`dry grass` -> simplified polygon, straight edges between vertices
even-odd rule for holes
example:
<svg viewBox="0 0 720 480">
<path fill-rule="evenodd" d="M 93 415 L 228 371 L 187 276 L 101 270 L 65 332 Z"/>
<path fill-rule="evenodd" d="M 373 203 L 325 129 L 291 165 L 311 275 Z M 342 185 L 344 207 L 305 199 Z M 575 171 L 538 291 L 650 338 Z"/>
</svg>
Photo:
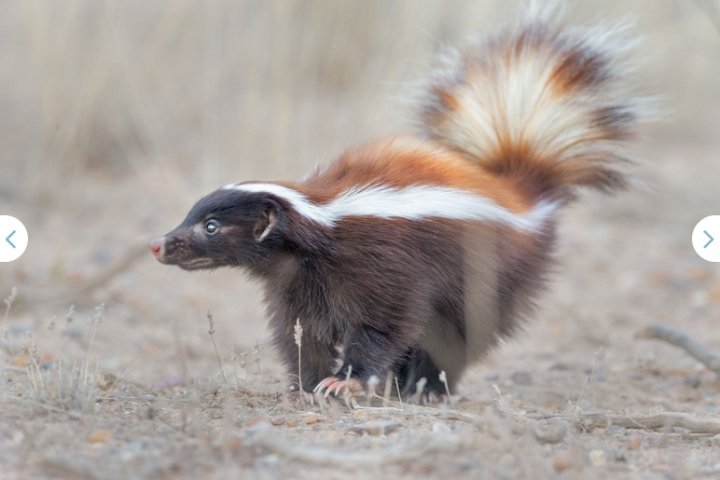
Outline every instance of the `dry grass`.
<svg viewBox="0 0 720 480">
<path fill-rule="evenodd" d="M 408 111 L 397 106 L 440 46 L 512 18 L 518 6 L 492 1 L 369 1 L 129 2 L 31 0 L 4 3 L 0 24 L 0 143 L 0 210 L 21 217 L 30 231 L 29 251 L 17 263 L 0 265 L 0 296 L 5 297 L 0 327 L 0 478 L 158 478 L 299 477 L 319 474 L 330 478 L 407 477 L 499 478 L 679 478 L 718 475 L 716 426 L 718 382 L 715 374 L 672 347 L 632 336 L 648 323 L 661 322 L 677 326 L 720 352 L 720 272 L 694 258 L 687 238 L 695 222 L 717 203 L 717 79 L 720 74 L 717 1 L 572 2 L 569 13 L 574 22 L 632 14 L 645 41 L 637 79 L 652 92 L 661 92 L 672 119 L 648 129 L 638 155 L 648 160 L 638 174 L 653 190 L 612 200 L 591 196 L 563 217 L 558 278 L 527 331 L 468 373 L 451 405 L 412 406 L 393 399 L 394 379 L 379 379 L 383 396 L 370 406 L 371 394 L 351 411 L 340 402 L 313 404 L 286 394 L 287 378 L 269 344 L 258 288 L 234 271 L 192 275 L 160 266 L 139 253 L 146 241 L 174 227 L 192 202 L 209 190 L 237 179 L 295 178 L 352 144 L 406 129 Z M 297 344 L 308 341 L 298 329 Z"/>
</svg>

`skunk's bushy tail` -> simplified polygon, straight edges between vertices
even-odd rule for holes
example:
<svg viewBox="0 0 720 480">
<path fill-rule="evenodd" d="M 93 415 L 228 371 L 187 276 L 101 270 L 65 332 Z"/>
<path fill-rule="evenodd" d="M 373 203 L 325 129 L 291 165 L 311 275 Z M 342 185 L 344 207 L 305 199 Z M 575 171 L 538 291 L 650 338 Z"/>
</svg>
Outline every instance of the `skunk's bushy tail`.
<svg viewBox="0 0 720 480">
<path fill-rule="evenodd" d="M 632 134 L 638 118 L 640 99 L 632 93 L 624 58 L 628 45 L 620 38 L 618 29 L 587 29 L 562 27 L 544 11 L 529 16 L 516 27 L 491 36 L 477 38 L 463 47 L 445 53 L 422 94 L 420 124 L 424 134 L 498 175 L 515 177 L 536 198 L 570 198 L 578 185 L 607 190 L 625 185 L 626 178 L 617 167 L 627 159 L 622 146 Z"/>
</svg>

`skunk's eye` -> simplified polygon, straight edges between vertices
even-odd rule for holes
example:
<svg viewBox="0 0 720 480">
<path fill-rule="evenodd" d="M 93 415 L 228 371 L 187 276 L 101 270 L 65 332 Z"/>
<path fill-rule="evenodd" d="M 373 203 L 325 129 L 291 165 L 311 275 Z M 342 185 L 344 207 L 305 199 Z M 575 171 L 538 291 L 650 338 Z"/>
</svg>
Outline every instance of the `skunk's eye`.
<svg viewBox="0 0 720 480">
<path fill-rule="evenodd" d="M 204 226 L 204 230 L 207 235 L 214 235 L 219 232 L 220 227 L 220 223 L 216 220 L 212 219 L 205 222 Z"/>
</svg>

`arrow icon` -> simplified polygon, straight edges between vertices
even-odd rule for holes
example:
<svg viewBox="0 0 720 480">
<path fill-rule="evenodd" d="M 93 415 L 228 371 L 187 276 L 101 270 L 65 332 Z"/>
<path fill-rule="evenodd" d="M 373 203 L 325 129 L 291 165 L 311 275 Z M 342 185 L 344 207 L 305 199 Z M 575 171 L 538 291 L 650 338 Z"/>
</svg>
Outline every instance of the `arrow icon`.
<svg viewBox="0 0 720 480">
<path fill-rule="evenodd" d="M 17 230 L 13 230 L 5 239 L 8 244 L 14 249 L 16 248 L 16 246 L 11 240 L 11 238 L 15 235 L 16 231 Z"/>
<path fill-rule="evenodd" d="M 703 248 L 705 249 L 706 248 L 714 241 L 714 237 L 706 230 L 703 231 L 703 232 L 709 239 Z"/>
</svg>

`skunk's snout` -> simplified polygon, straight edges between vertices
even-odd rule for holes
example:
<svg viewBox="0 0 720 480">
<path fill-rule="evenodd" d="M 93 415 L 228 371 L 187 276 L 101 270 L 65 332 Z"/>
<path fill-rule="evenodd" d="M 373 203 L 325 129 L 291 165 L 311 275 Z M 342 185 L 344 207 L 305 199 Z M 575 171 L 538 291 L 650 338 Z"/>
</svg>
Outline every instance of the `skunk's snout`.
<svg viewBox="0 0 720 480">
<path fill-rule="evenodd" d="M 163 236 L 162 238 L 156 239 L 151 241 L 149 247 L 151 252 L 159 262 L 164 262 L 165 252 L 165 239 Z"/>
</svg>

